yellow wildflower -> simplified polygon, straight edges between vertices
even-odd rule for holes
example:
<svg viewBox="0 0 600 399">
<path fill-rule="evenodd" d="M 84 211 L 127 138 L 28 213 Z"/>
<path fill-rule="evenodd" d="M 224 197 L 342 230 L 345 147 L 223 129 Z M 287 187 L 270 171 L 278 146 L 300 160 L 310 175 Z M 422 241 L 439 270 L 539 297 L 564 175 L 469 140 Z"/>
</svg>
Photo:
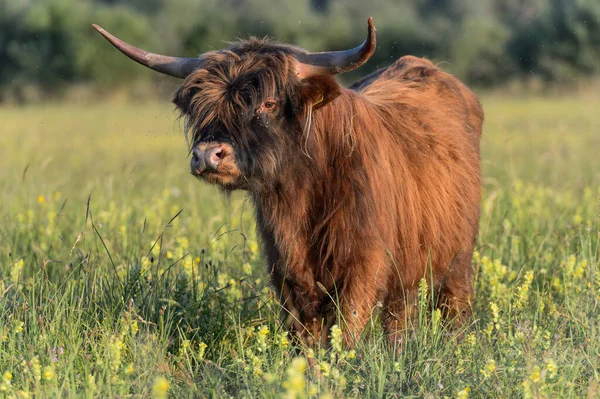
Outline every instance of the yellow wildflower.
<svg viewBox="0 0 600 399">
<path fill-rule="evenodd" d="M 321 362 L 319 365 L 320 370 L 322 375 L 325 377 L 329 377 L 329 376 L 331 372 L 331 368 L 330 364 L 325 362 Z"/>
<path fill-rule="evenodd" d="M 556 363 L 551 359 L 549 359 L 546 365 L 546 369 L 548 373 L 548 377 L 551 379 L 555 377 L 558 369 Z"/>
<path fill-rule="evenodd" d="M 299 357 L 293 359 L 290 365 L 286 371 L 286 379 L 282 385 L 286 390 L 287 395 L 285 396 L 288 398 L 295 398 L 304 396 L 304 391 L 306 384 L 306 382 L 304 374 L 307 368 L 307 363 L 306 359 Z"/>
<path fill-rule="evenodd" d="M 251 354 L 252 371 L 254 375 L 259 376 L 263 374 L 263 371 L 262 367 L 264 363 L 264 357 L 262 357 L 262 358 L 258 356 L 253 354 L 252 356 Z"/>
<path fill-rule="evenodd" d="M 284 332 L 279 334 L 279 338 L 277 342 L 278 346 L 281 348 L 285 349 L 289 347 L 288 333 L 286 332 Z"/>
<path fill-rule="evenodd" d="M 266 351 L 267 347 L 266 338 L 268 335 L 270 331 L 269 331 L 268 327 L 263 325 L 258 328 L 257 329 L 257 336 L 256 334 L 257 340 L 258 349 L 261 353 L 262 352 Z"/>
<path fill-rule="evenodd" d="M 86 385 L 90 391 L 94 391 L 96 387 L 95 378 L 92 374 L 88 374 L 86 378 Z"/>
<path fill-rule="evenodd" d="M 471 332 L 467 337 L 467 339 L 466 340 L 469 345 L 473 346 L 475 345 L 477 341 L 475 333 Z"/>
<path fill-rule="evenodd" d="M 123 342 L 117 337 L 111 337 L 107 345 L 108 353 L 109 351 L 111 369 L 118 370 L 121 364 L 121 350 L 124 346 Z"/>
<path fill-rule="evenodd" d="M 515 308 L 519 309 L 523 308 L 527 302 L 529 297 L 529 291 L 534 275 L 531 270 L 526 273 L 524 277 L 524 281 L 517 289 L 517 296 L 515 304 Z"/>
<path fill-rule="evenodd" d="M 539 383 L 541 381 L 541 377 L 540 368 L 537 366 L 535 366 L 533 371 L 529 378 L 530 378 L 531 381 L 535 383 Z"/>
<path fill-rule="evenodd" d="M 488 359 L 485 366 L 481 371 L 485 378 L 489 377 L 493 374 L 496 369 L 496 363 L 494 359 Z"/>
<path fill-rule="evenodd" d="M 495 322 L 497 322 L 499 318 L 499 308 L 497 304 L 493 302 L 491 302 L 490 305 L 490 309 L 492 312 L 493 318 Z"/>
<path fill-rule="evenodd" d="M 470 389 L 469 387 L 466 387 L 460 391 L 457 392 L 455 396 L 456 399 L 466 399 L 469 397 Z"/>
<path fill-rule="evenodd" d="M 132 363 L 125 368 L 124 373 L 127 375 L 129 375 L 133 373 L 134 371 L 134 367 Z"/>
<path fill-rule="evenodd" d="M 5 372 L 2 379 L 2 383 L 0 385 L 0 392 L 4 392 L 9 390 L 11 389 L 11 385 L 12 373 L 8 372 Z"/>
<path fill-rule="evenodd" d="M 242 272 L 246 275 L 251 275 L 252 273 L 252 266 L 247 262 L 242 265 Z"/>
<path fill-rule="evenodd" d="M 437 329 L 440 325 L 442 314 L 440 309 L 436 309 L 433 313 L 432 318 L 433 327 Z"/>
<path fill-rule="evenodd" d="M 180 356 L 184 356 L 188 351 L 190 347 L 190 340 L 184 339 L 186 340 L 183 340 L 181 345 L 179 349 L 179 354 Z"/>
<path fill-rule="evenodd" d="M 137 320 L 134 320 L 131 324 L 131 330 L 134 336 L 135 335 L 136 335 L 139 330 L 139 328 Z"/>
<path fill-rule="evenodd" d="M 259 251 L 259 247 L 255 240 L 250 240 L 248 243 L 248 248 L 251 254 L 253 255 L 257 255 Z"/>
<path fill-rule="evenodd" d="M 332 351 L 335 353 L 340 353 L 342 350 L 342 332 L 339 326 L 335 325 L 334 324 L 331 328 L 331 332 L 330 334 Z"/>
<path fill-rule="evenodd" d="M 43 374 L 42 375 L 44 380 L 48 382 L 49 382 L 53 381 L 55 377 L 55 373 L 54 369 L 50 366 L 46 366 L 43 370 Z"/>
<path fill-rule="evenodd" d="M 37 382 L 41 381 L 41 368 L 38 356 L 35 356 L 31 361 L 31 370 L 33 374 L 35 381 Z"/>
<path fill-rule="evenodd" d="M 200 342 L 199 347 L 199 355 L 198 353 L 199 359 L 203 359 L 205 354 L 205 349 L 207 348 L 207 344 L 203 343 L 205 342 Z"/>
<path fill-rule="evenodd" d="M 154 382 L 152 388 L 152 397 L 155 399 L 163 399 L 167 398 L 169 389 L 169 382 L 164 376 L 159 376 L 154 379 Z"/>
<path fill-rule="evenodd" d="M 45 197 L 43 195 L 39 195 L 41 196 L 38 196 L 37 201 L 39 204 L 43 204 L 45 201 Z"/>
<path fill-rule="evenodd" d="M 419 308 L 424 309 L 427 307 L 428 298 L 428 284 L 425 278 L 422 278 L 419 283 L 418 286 Z"/>
</svg>

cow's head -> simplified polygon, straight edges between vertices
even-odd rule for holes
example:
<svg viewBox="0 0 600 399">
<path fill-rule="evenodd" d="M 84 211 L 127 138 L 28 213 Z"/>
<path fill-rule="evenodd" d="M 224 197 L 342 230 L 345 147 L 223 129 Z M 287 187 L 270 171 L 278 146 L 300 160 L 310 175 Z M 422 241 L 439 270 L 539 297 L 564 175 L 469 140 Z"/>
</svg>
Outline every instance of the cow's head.
<svg viewBox="0 0 600 399">
<path fill-rule="evenodd" d="M 184 117 L 191 156 L 191 170 L 194 175 L 209 182 L 218 184 L 225 189 L 250 189 L 274 183 L 280 169 L 293 160 L 293 155 L 302 153 L 302 138 L 304 129 L 310 121 L 312 111 L 327 104 L 341 93 L 333 75 L 355 69 L 365 63 L 375 51 L 375 29 L 369 17 L 367 38 L 363 44 L 351 50 L 316 53 L 310 53 L 302 49 L 264 39 L 252 39 L 235 43 L 225 50 L 206 53 L 197 58 L 178 58 L 149 53 L 125 43 L 98 26 L 93 27 L 123 53 L 136 62 L 162 73 L 184 79 L 182 86 L 176 92 L 174 101 Z"/>
</svg>

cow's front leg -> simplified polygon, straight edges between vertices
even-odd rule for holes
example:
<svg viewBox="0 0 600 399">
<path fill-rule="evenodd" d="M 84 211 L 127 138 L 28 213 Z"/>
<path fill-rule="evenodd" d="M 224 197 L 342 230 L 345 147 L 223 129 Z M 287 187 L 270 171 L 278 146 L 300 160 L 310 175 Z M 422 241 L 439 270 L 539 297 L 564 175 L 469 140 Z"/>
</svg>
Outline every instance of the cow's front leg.
<svg viewBox="0 0 600 399">
<path fill-rule="evenodd" d="M 294 301 L 294 305 L 298 312 L 298 323 L 294 323 L 293 330 L 302 343 L 310 347 L 314 347 L 320 345 L 326 345 L 327 341 L 327 334 L 328 320 L 322 312 L 321 305 L 321 296 L 318 291 L 318 287 L 314 281 L 310 284 L 306 281 L 296 281 L 292 282 Z"/>
<path fill-rule="evenodd" d="M 276 240 L 268 235 L 264 242 L 265 247 L 270 263 L 271 282 L 281 305 L 281 320 L 293 339 L 303 344 L 311 345 L 322 340 L 319 319 L 319 297 L 317 293 L 317 288 L 312 270 L 306 263 L 308 256 L 308 246 L 296 237 L 290 237 L 284 241 L 293 244 L 286 247 L 287 256 L 281 255 L 281 249 L 275 244 Z"/>
<path fill-rule="evenodd" d="M 288 282 L 284 280 L 277 271 L 273 271 L 271 280 L 281 306 L 280 319 L 283 324 L 290 333 L 294 333 L 296 331 L 301 331 L 300 313 L 296 305 L 296 302 L 293 291 Z"/>
<path fill-rule="evenodd" d="M 383 267 L 383 263 L 371 263 L 366 269 L 356 268 L 357 273 L 352 273 L 347 276 L 342 289 L 340 306 L 344 331 L 344 341 L 345 345 L 351 347 L 355 345 L 359 339 L 362 331 L 377 305 L 377 303 L 383 276 L 379 273 Z"/>
<path fill-rule="evenodd" d="M 321 313 L 321 298 L 313 274 L 306 270 L 302 272 L 290 273 L 303 269 L 297 268 L 281 267 L 273 269 L 271 279 L 281 304 L 281 320 L 290 333 L 292 337 L 300 343 L 309 346 L 315 346 L 320 343 L 325 344 L 327 339 L 326 324 Z"/>
</svg>

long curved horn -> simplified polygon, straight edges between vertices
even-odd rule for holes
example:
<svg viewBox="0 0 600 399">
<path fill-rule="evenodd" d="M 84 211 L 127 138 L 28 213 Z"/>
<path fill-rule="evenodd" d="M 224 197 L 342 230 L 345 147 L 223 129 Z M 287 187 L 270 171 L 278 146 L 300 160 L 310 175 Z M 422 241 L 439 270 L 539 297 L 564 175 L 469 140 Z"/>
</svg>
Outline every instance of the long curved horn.
<svg viewBox="0 0 600 399">
<path fill-rule="evenodd" d="M 300 54 L 294 56 L 299 62 L 297 69 L 297 75 L 301 78 L 307 78 L 311 76 L 328 74 L 332 75 L 350 71 L 356 69 L 362 65 L 371 57 L 375 50 L 376 46 L 376 30 L 374 26 L 372 16 L 368 20 L 368 34 L 366 40 L 359 46 L 350 50 Z"/>
<path fill-rule="evenodd" d="M 184 79 L 201 65 L 203 61 L 202 58 L 180 58 L 167 56 L 151 53 L 135 47 L 117 38 L 96 24 L 91 25 L 97 31 L 119 50 L 129 58 L 147 67 L 164 74 L 175 77 Z"/>
</svg>

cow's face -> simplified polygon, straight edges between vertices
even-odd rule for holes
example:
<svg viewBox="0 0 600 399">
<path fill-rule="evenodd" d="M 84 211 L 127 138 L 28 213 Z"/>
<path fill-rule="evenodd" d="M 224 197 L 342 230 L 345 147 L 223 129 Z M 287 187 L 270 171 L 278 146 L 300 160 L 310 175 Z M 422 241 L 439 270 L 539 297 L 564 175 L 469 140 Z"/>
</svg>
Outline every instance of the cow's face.
<svg viewBox="0 0 600 399">
<path fill-rule="evenodd" d="M 191 157 L 190 166 L 192 174 L 205 181 L 218 184 L 226 189 L 248 189 L 273 184 L 280 169 L 293 161 L 293 156 L 302 154 L 300 146 L 303 127 L 307 117 L 313 109 L 324 105 L 339 95 L 339 89 L 333 78 L 327 75 L 302 79 L 297 76 L 297 62 L 293 57 L 278 49 L 276 44 L 258 40 L 247 42 L 229 51 L 205 55 L 205 62 L 202 68 L 189 75 L 175 95 L 174 102 L 184 115 Z"/>
<path fill-rule="evenodd" d="M 184 117 L 191 156 L 191 170 L 194 175 L 206 181 L 218 184 L 225 189 L 250 189 L 273 183 L 280 169 L 295 161 L 296 155 L 301 153 L 300 139 L 314 109 L 325 105 L 339 94 L 339 88 L 332 76 L 359 67 L 369 59 L 375 50 L 375 30 L 372 19 L 368 20 L 368 37 L 363 44 L 350 50 L 318 53 L 311 53 L 298 48 L 266 40 L 253 39 L 235 43 L 227 50 L 209 53 L 196 58 L 179 58 L 150 53 L 125 43 L 95 24 L 94 28 L 123 53 L 135 61 L 159 72 L 186 80 L 175 95 L 174 101 Z"/>
</svg>

